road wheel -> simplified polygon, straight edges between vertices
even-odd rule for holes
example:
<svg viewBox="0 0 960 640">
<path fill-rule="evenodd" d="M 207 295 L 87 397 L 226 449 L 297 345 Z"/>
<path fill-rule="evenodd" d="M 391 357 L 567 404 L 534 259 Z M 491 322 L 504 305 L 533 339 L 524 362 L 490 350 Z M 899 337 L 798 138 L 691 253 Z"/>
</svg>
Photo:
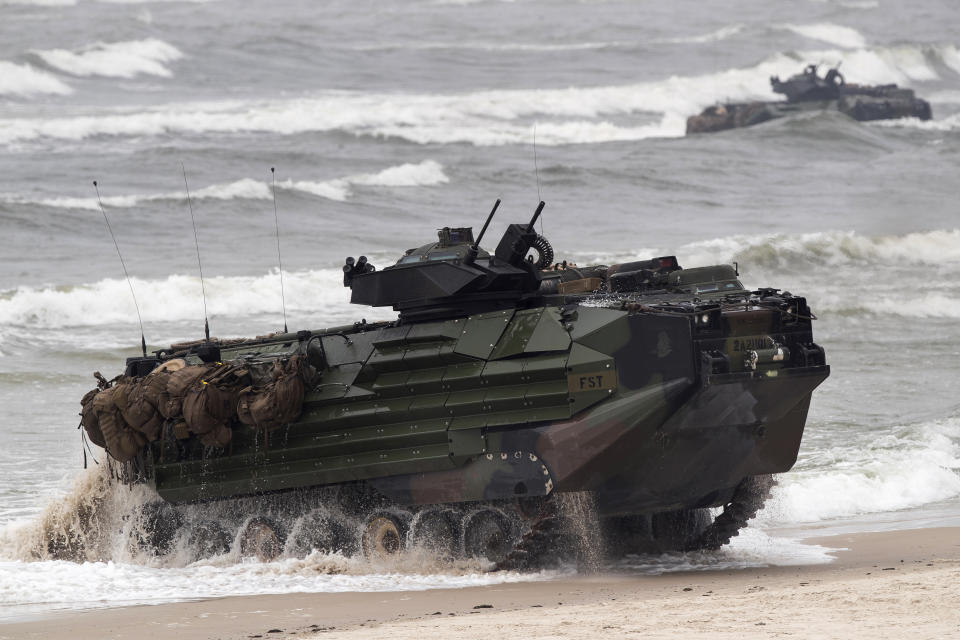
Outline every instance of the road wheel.
<svg viewBox="0 0 960 640">
<path fill-rule="evenodd" d="M 324 553 L 350 552 L 351 548 L 351 536 L 345 520 L 324 510 L 316 509 L 307 514 L 299 519 L 292 529 L 290 544 L 291 551 L 298 556 L 304 556 L 315 550 Z"/>
<path fill-rule="evenodd" d="M 492 562 L 500 562 L 507 556 L 513 545 L 513 532 L 508 518 L 502 513 L 493 509 L 485 508 L 470 513 L 462 520 L 462 538 L 464 555 L 468 557 L 485 558 Z"/>
<path fill-rule="evenodd" d="M 155 501 L 142 505 L 138 510 L 133 524 L 136 541 L 141 549 L 160 555 L 170 552 L 177 534 L 183 522 L 182 517 L 171 504 L 163 501 Z"/>
<path fill-rule="evenodd" d="M 370 516 L 365 523 L 361 538 L 361 545 L 365 556 L 369 558 L 382 558 L 392 556 L 399 553 L 406 545 L 406 540 L 409 518 L 397 514 L 386 512 L 377 512 Z"/>
<path fill-rule="evenodd" d="M 414 547 L 420 547 L 436 553 L 445 558 L 454 558 L 459 550 L 460 532 L 459 514 L 453 509 L 435 508 L 421 511 L 415 515 L 411 523 L 409 538 L 409 546 Z"/>
<path fill-rule="evenodd" d="M 188 546 L 195 551 L 197 560 L 224 554 L 230 551 L 232 537 L 228 530 L 219 523 L 211 520 L 202 520 L 189 528 Z"/>
<path fill-rule="evenodd" d="M 255 556 L 260 560 L 266 562 L 274 559 L 282 553 L 283 547 L 283 534 L 279 526 L 271 519 L 261 516 L 257 516 L 248 521 L 244 527 L 240 540 L 240 552 L 243 557 Z"/>
</svg>

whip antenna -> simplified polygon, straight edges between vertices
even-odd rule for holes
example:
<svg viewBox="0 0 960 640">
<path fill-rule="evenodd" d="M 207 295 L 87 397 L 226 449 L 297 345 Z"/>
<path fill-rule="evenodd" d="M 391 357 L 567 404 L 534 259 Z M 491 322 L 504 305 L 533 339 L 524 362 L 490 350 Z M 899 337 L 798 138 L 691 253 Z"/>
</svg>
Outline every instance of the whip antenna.
<svg viewBox="0 0 960 640">
<path fill-rule="evenodd" d="M 141 332 L 141 341 L 142 353 L 145 358 L 147 354 L 142 319 L 139 308 L 131 281 L 117 241 L 102 204 L 98 186 L 98 182 L 94 179 L 93 183 L 96 193 L 99 207 L 104 218 L 109 233 L 112 239 L 119 257 L 124 274 L 128 284 L 135 307 Z"/>
<path fill-rule="evenodd" d="M 284 333 L 288 333 L 285 305 L 283 273 L 281 256 L 279 226 L 277 209 L 276 194 L 275 168 L 271 166 L 272 188 L 273 204 L 275 216 L 276 239 L 277 247 L 279 271 L 280 271 L 281 298 L 284 322 Z"/>
<path fill-rule="evenodd" d="M 541 189 L 541 184 L 538 166 L 538 162 L 536 140 L 536 123 L 534 123 L 533 134 L 533 147 L 534 155 L 535 171 L 538 195 L 538 201 L 542 202 Z M 541 218 L 541 235 L 543 235 L 543 221 Z"/>
<path fill-rule="evenodd" d="M 205 323 L 204 327 L 206 340 L 209 341 L 210 337 L 209 326 L 205 293 L 205 287 L 202 269 L 196 224 L 188 185 L 187 181 L 187 177 L 183 163 L 181 163 L 182 170 L 185 186 L 187 200 L 192 222 L 195 240 L 196 251 L 197 255 L 203 302 Z"/>
</svg>

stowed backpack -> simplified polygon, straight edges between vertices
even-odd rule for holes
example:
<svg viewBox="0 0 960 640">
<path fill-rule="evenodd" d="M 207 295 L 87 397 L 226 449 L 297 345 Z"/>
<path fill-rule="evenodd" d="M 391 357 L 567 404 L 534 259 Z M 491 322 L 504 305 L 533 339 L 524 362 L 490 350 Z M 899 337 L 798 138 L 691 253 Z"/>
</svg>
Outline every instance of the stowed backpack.
<svg viewBox="0 0 960 640">
<path fill-rule="evenodd" d="M 113 458 L 120 462 L 125 462 L 134 458 L 147 441 L 145 436 L 132 428 L 125 420 L 121 412 L 121 407 L 125 406 L 131 385 L 125 381 L 121 381 L 114 385 L 100 391 L 92 397 L 92 403 L 96 416 L 96 420 L 104 442 L 104 447 Z"/>
<path fill-rule="evenodd" d="M 201 441 L 208 446 L 226 446 L 232 438 L 232 432 L 228 425 L 229 421 L 236 417 L 236 411 L 240 390 L 251 383 L 249 372 L 240 364 L 219 364 L 219 365 L 187 389 L 182 405 L 183 418 L 192 432 L 201 436 Z"/>
<path fill-rule="evenodd" d="M 106 444 L 103 434 L 100 428 L 97 414 L 93 401 L 96 395 L 100 393 L 102 389 L 98 387 L 91 390 L 85 394 L 81 401 L 82 408 L 81 413 L 81 423 L 88 437 L 92 443 L 100 447 L 105 448 Z"/>
<path fill-rule="evenodd" d="M 176 418 L 182 415 L 183 402 L 189 389 L 199 382 L 203 377 L 216 368 L 216 364 L 202 364 L 200 365 L 187 366 L 171 373 L 167 380 L 166 389 L 160 393 L 158 408 L 161 414 L 167 419 Z"/>
<path fill-rule="evenodd" d="M 301 356 L 293 356 L 286 360 L 259 362 L 202 364 L 189 366 L 181 359 L 168 361 L 140 380 L 122 377 L 109 382 L 97 374 L 100 384 L 82 398 L 81 422 L 91 442 L 106 449 L 111 456 L 122 463 L 132 459 L 145 444 L 158 438 L 166 420 L 183 420 L 191 433 L 198 435 L 202 443 L 208 446 L 225 447 L 232 439 L 231 421 L 238 419 L 241 423 L 265 430 L 275 429 L 296 419 L 301 413 L 305 390 L 305 380 L 312 369 Z"/>
<path fill-rule="evenodd" d="M 133 384 L 126 394 L 126 401 L 120 408 L 125 421 L 133 428 L 142 433 L 151 442 L 158 438 L 164 422 L 164 418 L 159 409 L 161 395 L 166 391 L 170 376 L 177 370 L 183 367 L 185 363 L 181 360 L 175 360 L 165 364 L 173 366 L 161 366 Z"/>
<path fill-rule="evenodd" d="M 276 361 L 270 375 L 263 383 L 243 389 L 239 394 L 238 415 L 241 422 L 262 429 L 273 429 L 293 421 L 301 414 L 305 391 L 304 377 L 306 364 L 302 356 L 292 356 L 286 362 Z"/>
</svg>

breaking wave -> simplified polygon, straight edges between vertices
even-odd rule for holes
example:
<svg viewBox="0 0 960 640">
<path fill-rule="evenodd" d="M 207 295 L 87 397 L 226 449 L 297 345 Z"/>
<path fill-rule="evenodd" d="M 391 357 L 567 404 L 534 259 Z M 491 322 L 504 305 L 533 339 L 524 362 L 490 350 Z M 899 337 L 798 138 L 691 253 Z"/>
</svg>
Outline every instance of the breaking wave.
<svg viewBox="0 0 960 640">
<path fill-rule="evenodd" d="M 344 201 L 352 195 L 352 189 L 357 186 L 378 187 L 405 187 L 430 186 L 445 183 L 449 180 L 440 164 L 430 159 L 419 163 L 408 163 L 388 168 L 376 173 L 359 174 L 323 181 L 303 181 L 287 180 L 276 182 L 278 189 L 301 192 L 337 201 Z M 272 197 L 270 183 L 247 178 L 228 183 L 211 185 L 191 192 L 192 199 L 232 200 L 239 199 L 268 200 Z M 78 209 L 99 211 L 98 199 L 66 196 L 42 198 L 29 198 L 8 194 L 2 197 L 3 201 L 19 204 L 33 204 L 57 208 Z M 170 200 L 179 201 L 185 199 L 183 191 L 166 193 L 108 196 L 101 198 L 105 207 L 132 208 L 139 203 Z"/>
<path fill-rule="evenodd" d="M 35 50 L 31 52 L 48 65 L 66 73 L 77 76 L 98 76 L 128 78 L 141 74 L 169 77 L 173 75 L 165 64 L 182 58 L 183 54 L 175 47 L 161 40 L 150 38 L 143 40 L 110 43 L 98 42 L 74 51 L 62 49 L 42 50 Z"/>
<path fill-rule="evenodd" d="M 733 236 L 688 244 L 677 252 L 682 252 L 688 262 L 699 264 L 738 261 L 743 265 L 785 272 L 793 270 L 808 270 L 813 267 L 847 265 L 902 266 L 906 264 L 936 266 L 947 263 L 960 266 L 960 228 L 884 236 L 865 236 L 853 231 L 833 231 L 802 234 L 777 234 L 742 236 Z"/>
<path fill-rule="evenodd" d="M 803 461 L 790 473 L 779 477 L 779 482 L 768 505 L 759 515 L 760 524 L 809 522 L 913 508 L 960 496 L 960 419 L 952 418 L 901 428 L 897 432 L 877 437 L 867 448 L 832 448 L 829 464 L 823 467 L 806 468 Z"/>
<path fill-rule="evenodd" d="M 128 323 L 136 314 L 126 281 L 119 279 L 105 279 L 95 283 L 75 286 L 42 288 L 22 287 L 0 294 L 0 325 L 41 328 L 86 327 Z M 210 317 L 247 317 L 278 312 L 279 273 L 258 276 L 221 276 L 204 278 L 208 306 Z M 325 320 L 350 320 L 349 291 L 342 286 L 342 271 L 333 268 L 321 270 L 283 272 L 288 312 L 293 315 L 311 315 L 323 309 Z M 150 322 L 175 322 L 204 317 L 199 278 L 194 276 L 172 275 L 162 280 L 131 279 L 143 316 Z M 366 315 L 376 314 L 376 310 L 365 310 Z"/>
<path fill-rule="evenodd" d="M 8 144 L 44 138 L 78 140 L 98 136 L 150 136 L 191 133 L 228 134 L 250 132 L 271 132 L 282 134 L 341 131 L 355 135 L 393 137 L 419 144 L 467 143 L 477 145 L 529 144 L 532 123 L 537 122 L 538 143 L 546 145 L 579 144 L 684 135 L 686 117 L 715 102 L 778 98 L 770 89 L 769 76 L 795 74 L 808 59 L 824 60 L 832 64 L 842 61 L 847 81 L 864 83 L 919 82 L 938 78 L 938 66 L 960 71 L 960 53 L 954 45 L 932 46 L 904 45 L 884 48 L 814 51 L 775 54 L 753 67 L 735 68 L 699 76 L 673 76 L 661 80 L 629 85 L 529 90 L 494 90 L 455 94 L 426 94 L 330 92 L 311 98 L 254 102 L 247 101 L 169 105 L 151 110 L 55 118 L 0 118 L 0 143 Z M 623 121 L 623 116 L 633 116 L 636 121 Z"/>
<path fill-rule="evenodd" d="M 954 114 L 942 119 L 935 119 L 924 121 L 914 117 L 891 120 L 879 120 L 868 123 L 872 126 L 888 128 L 894 128 L 917 129 L 936 132 L 951 132 L 960 130 L 960 114 Z"/>
<path fill-rule="evenodd" d="M 737 236 L 690 244 L 673 250 L 686 267 L 738 262 L 748 286 L 759 284 L 793 287 L 797 281 L 803 290 L 817 289 L 817 311 L 839 314 L 862 312 L 918 317 L 960 318 L 960 300 L 949 287 L 960 266 L 960 229 L 891 236 L 865 237 L 849 231 L 792 235 Z M 0 293 L 0 325 L 11 331 L 127 324 L 135 314 L 125 280 L 105 279 L 95 283 L 64 287 L 20 287 Z M 322 310 L 322 322 L 333 324 L 356 321 L 356 311 L 349 303 L 349 292 L 342 287 L 342 272 L 334 268 L 284 272 L 288 312 L 299 321 L 314 322 Z M 239 331 L 251 316 L 276 314 L 279 285 L 277 272 L 254 276 L 219 276 L 205 279 L 210 316 L 225 321 L 235 317 Z M 197 276 L 173 275 L 160 280 L 132 279 L 143 317 L 151 323 L 189 322 L 204 315 Z M 614 262 L 665 254 L 665 250 L 643 249 L 631 254 L 612 256 L 575 256 L 579 263 Z M 363 313 L 373 320 L 394 317 L 391 311 L 368 309 Z M 932 279 L 932 268 L 948 269 Z M 172 338 L 182 338 L 174 327 Z M 799 282 L 796 274 L 807 274 Z"/>
<path fill-rule="evenodd" d="M 853 28 L 829 23 L 819 23 L 815 24 L 784 24 L 782 28 L 807 38 L 846 48 L 861 48 L 866 46 L 866 38 Z"/>
<path fill-rule="evenodd" d="M 0 95 L 5 95 L 23 97 L 39 94 L 45 94 L 66 95 L 72 93 L 72 89 L 68 85 L 49 73 L 39 70 L 28 64 L 20 65 L 5 61 L 0 61 Z M 4 135 L 0 133 L 0 141 Z"/>
</svg>

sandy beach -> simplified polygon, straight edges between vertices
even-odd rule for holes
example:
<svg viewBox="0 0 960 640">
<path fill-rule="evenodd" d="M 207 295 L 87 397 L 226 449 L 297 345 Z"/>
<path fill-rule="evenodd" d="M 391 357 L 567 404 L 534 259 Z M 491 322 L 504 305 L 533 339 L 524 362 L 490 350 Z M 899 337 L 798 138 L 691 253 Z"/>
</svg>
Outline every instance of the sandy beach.
<svg viewBox="0 0 960 640">
<path fill-rule="evenodd" d="M 91 640 L 137 638 L 191 640 L 195 639 L 290 638 L 390 638 L 401 640 L 431 637 L 474 639 L 517 638 L 643 637 L 647 638 L 786 637 L 819 638 L 933 638 L 960 637 L 960 528 L 938 528 L 835 536 L 808 541 L 837 549 L 835 562 L 825 565 L 676 573 L 653 576 L 624 572 L 574 576 L 546 581 L 473 588 L 411 592 L 266 595 L 55 614 L 39 619 L 0 625 L 0 640 L 61 639 Z"/>
</svg>

